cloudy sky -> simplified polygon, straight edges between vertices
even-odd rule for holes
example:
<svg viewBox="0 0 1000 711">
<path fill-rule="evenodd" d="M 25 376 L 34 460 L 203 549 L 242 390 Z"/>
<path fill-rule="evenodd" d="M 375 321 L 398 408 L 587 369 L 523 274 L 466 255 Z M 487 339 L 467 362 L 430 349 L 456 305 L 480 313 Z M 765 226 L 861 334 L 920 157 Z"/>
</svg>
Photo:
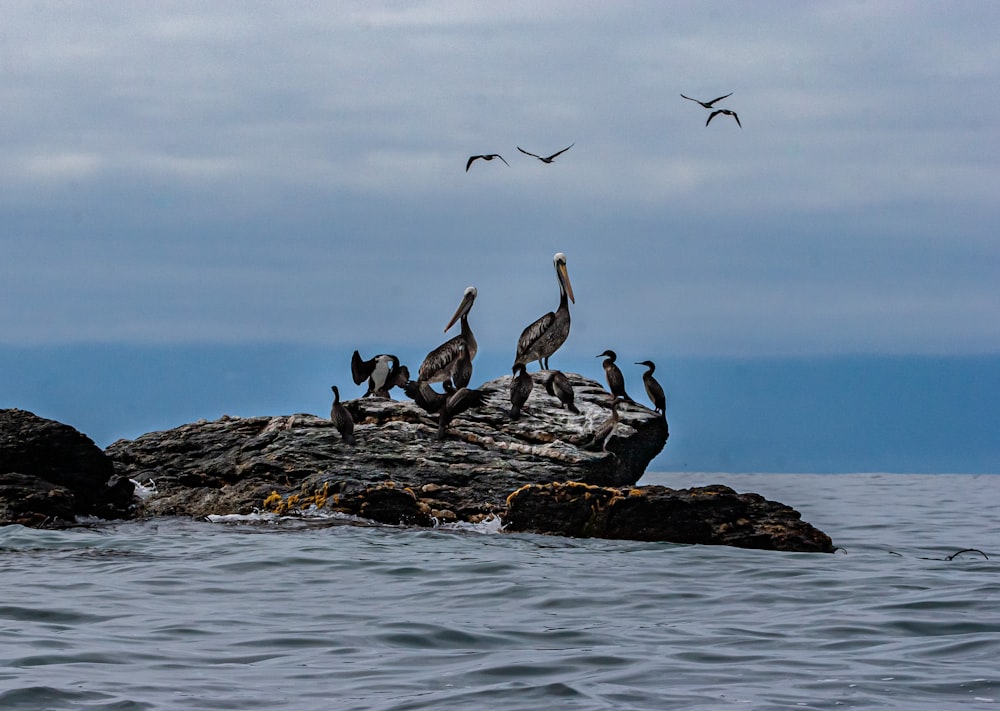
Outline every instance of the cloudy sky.
<svg viewBox="0 0 1000 711">
<path fill-rule="evenodd" d="M 468 284 L 480 289 L 471 320 L 483 355 L 506 363 L 524 326 L 558 303 L 552 254 L 565 251 L 577 300 L 563 366 L 611 347 L 627 358 L 1000 354 L 1000 200 L 1000 42 L 1000 5 L 989 2 L 628 2 L 158 2 L 74 3 L 7 1 L 0 33 L 0 347 L 31 347 L 82 344 L 293 344 L 401 353 L 412 365 L 443 339 L 442 330 Z M 731 92 L 720 104 L 741 117 L 716 116 L 679 94 L 707 100 Z M 548 166 L 518 152 L 517 146 L 545 156 L 571 144 L 572 148 Z M 466 173 L 469 155 L 497 152 L 510 163 L 476 161 Z"/>
</svg>

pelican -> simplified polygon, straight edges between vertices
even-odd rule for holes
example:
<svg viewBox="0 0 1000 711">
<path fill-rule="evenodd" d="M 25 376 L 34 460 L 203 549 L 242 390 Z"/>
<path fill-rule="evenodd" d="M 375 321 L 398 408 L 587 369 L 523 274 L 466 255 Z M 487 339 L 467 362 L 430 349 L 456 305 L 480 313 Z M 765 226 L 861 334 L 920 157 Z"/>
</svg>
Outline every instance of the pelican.
<svg viewBox="0 0 1000 711">
<path fill-rule="evenodd" d="M 526 365 L 533 361 L 539 361 L 540 369 L 548 369 L 548 359 L 565 341 L 569 334 L 571 322 L 569 308 L 569 301 L 575 302 L 572 286 L 568 276 L 566 256 L 561 252 L 554 255 L 553 262 L 556 271 L 560 294 L 560 302 L 556 311 L 547 313 L 523 330 L 518 342 L 515 365 L 522 363 Z"/>
<path fill-rule="evenodd" d="M 624 378 L 621 371 L 615 363 L 617 357 L 615 352 L 611 350 L 607 350 L 594 357 L 604 357 L 603 366 L 608 384 L 609 390 L 615 398 L 620 397 L 629 402 L 635 402 L 626 392 Z"/>
<path fill-rule="evenodd" d="M 719 109 L 712 112 L 709 116 L 707 120 L 705 125 L 707 126 L 715 116 L 720 114 L 732 116 L 736 121 L 739 127 L 741 128 L 741 124 L 738 115 L 733 111 L 726 109 Z"/>
<path fill-rule="evenodd" d="M 635 363 L 644 366 L 649 369 L 642 376 L 647 395 L 654 405 L 654 410 L 665 417 L 665 395 L 662 387 L 653 375 L 655 368 L 655 364 L 651 361 L 648 360 Z"/>
<path fill-rule="evenodd" d="M 356 441 L 353 434 L 354 422 L 350 413 L 340 401 L 339 390 L 337 386 L 331 386 L 334 397 L 330 417 L 345 443 L 349 445 L 354 445 Z"/>
<path fill-rule="evenodd" d="M 515 420 L 519 419 L 522 408 L 529 398 L 533 385 L 533 381 L 531 377 L 527 372 L 525 364 L 519 363 L 513 366 L 512 370 L 514 376 L 511 382 L 510 391 L 511 410 L 510 415 L 511 420 Z"/>
<path fill-rule="evenodd" d="M 731 93 L 719 97 L 707 102 L 703 102 L 699 100 L 681 94 L 682 98 L 684 98 L 695 102 L 699 104 L 703 107 L 707 109 L 713 109 L 715 103 L 724 99 L 732 95 L 732 91 Z"/>
<path fill-rule="evenodd" d="M 455 416 L 473 407 L 479 406 L 485 398 L 485 393 L 479 390 L 463 387 L 448 395 L 439 411 L 439 424 L 437 438 L 442 441 L 445 437 L 447 427 Z"/>
<path fill-rule="evenodd" d="M 369 388 L 363 397 L 376 396 L 383 396 L 388 397 L 388 391 L 396 385 L 400 369 L 399 360 L 397 356 L 389 354 L 379 354 L 366 361 L 361 358 L 359 351 L 355 350 L 352 356 L 351 366 L 352 376 L 355 384 L 359 385 L 367 379 Z"/>
<path fill-rule="evenodd" d="M 465 291 L 462 299 L 456 311 L 444 329 L 446 333 L 456 321 L 461 320 L 461 333 L 427 354 L 418 371 L 418 380 L 432 383 L 452 380 L 460 361 L 467 355 L 470 365 L 478 350 L 477 343 L 468 322 L 468 315 L 477 296 L 477 289 L 470 285 Z"/>
<path fill-rule="evenodd" d="M 573 389 L 567 377 L 560 371 L 550 371 L 550 372 L 543 382 L 545 388 L 549 395 L 556 397 L 565 408 L 576 414 L 581 414 L 574 402 L 575 398 Z"/>
<path fill-rule="evenodd" d="M 518 146 L 517 149 L 524 154 L 538 159 L 544 163 L 549 164 L 553 162 L 555 158 L 571 148 L 575 145 L 575 141 L 573 144 L 547 157 L 543 157 L 526 151 Z"/>
<path fill-rule="evenodd" d="M 619 416 L 617 408 L 619 400 L 616 396 L 611 399 L 611 415 L 597 428 L 593 434 L 593 438 L 588 448 L 594 449 L 598 443 L 601 445 L 601 451 L 607 452 L 607 446 L 613 436 L 619 420 Z"/>
<path fill-rule="evenodd" d="M 501 155 L 497 154 L 489 154 L 485 155 L 476 155 L 470 156 L 467 162 L 466 171 L 467 173 L 473 162 L 477 159 L 482 159 L 486 161 L 490 161 L 495 158 L 499 159 L 507 165 L 510 166 L 506 161 Z"/>
</svg>

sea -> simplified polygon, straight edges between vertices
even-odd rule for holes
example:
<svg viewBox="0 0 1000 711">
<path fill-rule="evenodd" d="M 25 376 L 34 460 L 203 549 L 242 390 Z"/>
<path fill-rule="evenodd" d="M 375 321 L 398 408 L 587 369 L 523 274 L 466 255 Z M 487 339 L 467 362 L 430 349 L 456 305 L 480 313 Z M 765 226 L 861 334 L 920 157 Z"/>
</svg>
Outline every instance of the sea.
<svg viewBox="0 0 1000 711">
<path fill-rule="evenodd" d="M 994 475 L 904 474 L 746 474 L 648 473 L 640 483 L 683 487 L 719 483 L 790 505 L 835 540 L 834 554 L 772 552 L 724 547 L 505 534 L 497 522 L 429 529 L 408 529 L 313 513 L 293 518 L 221 516 L 212 520 L 162 519 L 128 522 L 91 522 L 66 530 L 0 529 L 0 709 L 218 710 L 223 709 L 503 709 L 1000 709 L 1000 477 Z"/>
</svg>

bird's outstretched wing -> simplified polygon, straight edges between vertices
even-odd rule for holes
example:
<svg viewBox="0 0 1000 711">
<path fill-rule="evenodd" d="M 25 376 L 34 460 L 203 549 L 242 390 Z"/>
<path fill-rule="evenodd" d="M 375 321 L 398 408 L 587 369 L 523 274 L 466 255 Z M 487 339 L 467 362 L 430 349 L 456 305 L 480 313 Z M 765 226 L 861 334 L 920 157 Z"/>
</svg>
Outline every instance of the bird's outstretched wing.
<svg viewBox="0 0 1000 711">
<path fill-rule="evenodd" d="M 532 157 L 533 157 L 537 158 L 541 160 L 541 156 L 526 151 L 518 146 L 517 149 L 521 152 Z"/>
<path fill-rule="evenodd" d="M 549 162 L 550 161 L 565 152 L 571 148 L 575 145 L 575 141 L 574 143 L 548 157 Z"/>
</svg>

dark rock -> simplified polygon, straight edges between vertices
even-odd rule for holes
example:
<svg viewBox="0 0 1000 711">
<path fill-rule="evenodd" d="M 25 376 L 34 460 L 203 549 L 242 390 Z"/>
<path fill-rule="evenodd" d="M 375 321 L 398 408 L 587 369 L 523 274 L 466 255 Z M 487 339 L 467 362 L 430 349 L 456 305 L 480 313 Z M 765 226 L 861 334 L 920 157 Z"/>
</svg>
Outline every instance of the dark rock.
<svg viewBox="0 0 1000 711">
<path fill-rule="evenodd" d="M 356 513 L 345 498 L 351 492 L 392 482 L 398 490 L 411 490 L 434 511 L 473 521 L 504 510 L 506 496 L 524 484 L 577 480 L 612 486 L 634 485 L 667 440 L 667 422 L 647 408 L 632 404 L 621 405 L 621 422 L 606 452 L 581 449 L 609 412 L 609 396 L 597 383 L 571 374 L 580 415 L 560 409 L 559 402 L 540 386 L 534 388 L 519 421 L 509 421 L 509 375 L 483 385 L 484 405 L 457 415 L 442 442 L 437 439 L 437 419 L 410 402 L 369 397 L 345 402 L 355 422 L 356 445 L 348 446 L 328 419 L 305 414 L 277 417 L 230 418 L 202 421 L 112 444 L 107 450 L 121 476 L 155 484 L 156 492 L 143 501 L 145 515 L 181 514 L 194 516 L 254 512 L 273 491 L 307 503 L 325 489 L 340 498 L 336 509 Z M 431 520 L 402 506 L 401 521 Z M 385 506 L 368 501 L 367 509 L 391 520 Z M 400 505 L 406 502 L 395 494 L 385 494 Z M 431 497 L 420 489 L 428 485 L 435 487 Z M 531 374 L 541 382 L 542 373 Z"/>
<path fill-rule="evenodd" d="M 29 412 L 16 409 L 2 409 L 0 413 L 0 524 L 18 523 L 31 526 L 64 525 L 73 522 L 77 516 L 92 516 L 110 519 L 129 517 L 133 502 L 133 485 L 125 478 L 116 476 L 112 461 L 87 437 L 68 425 L 39 417 Z"/>
<path fill-rule="evenodd" d="M 505 530 L 557 534 L 566 536 L 708 544 L 719 544 L 758 549 L 833 553 L 834 547 L 830 537 L 801 520 L 799 513 L 786 505 L 767 500 L 756 494 L 738 494 L 728 487 L 719 485 L 679 490 L 658 486 L 619 489 L 593 486 L 575 482 L 543 485 L 527 485 L 508 497 L 508 509 L 504 518 Z"/>
</svg>

